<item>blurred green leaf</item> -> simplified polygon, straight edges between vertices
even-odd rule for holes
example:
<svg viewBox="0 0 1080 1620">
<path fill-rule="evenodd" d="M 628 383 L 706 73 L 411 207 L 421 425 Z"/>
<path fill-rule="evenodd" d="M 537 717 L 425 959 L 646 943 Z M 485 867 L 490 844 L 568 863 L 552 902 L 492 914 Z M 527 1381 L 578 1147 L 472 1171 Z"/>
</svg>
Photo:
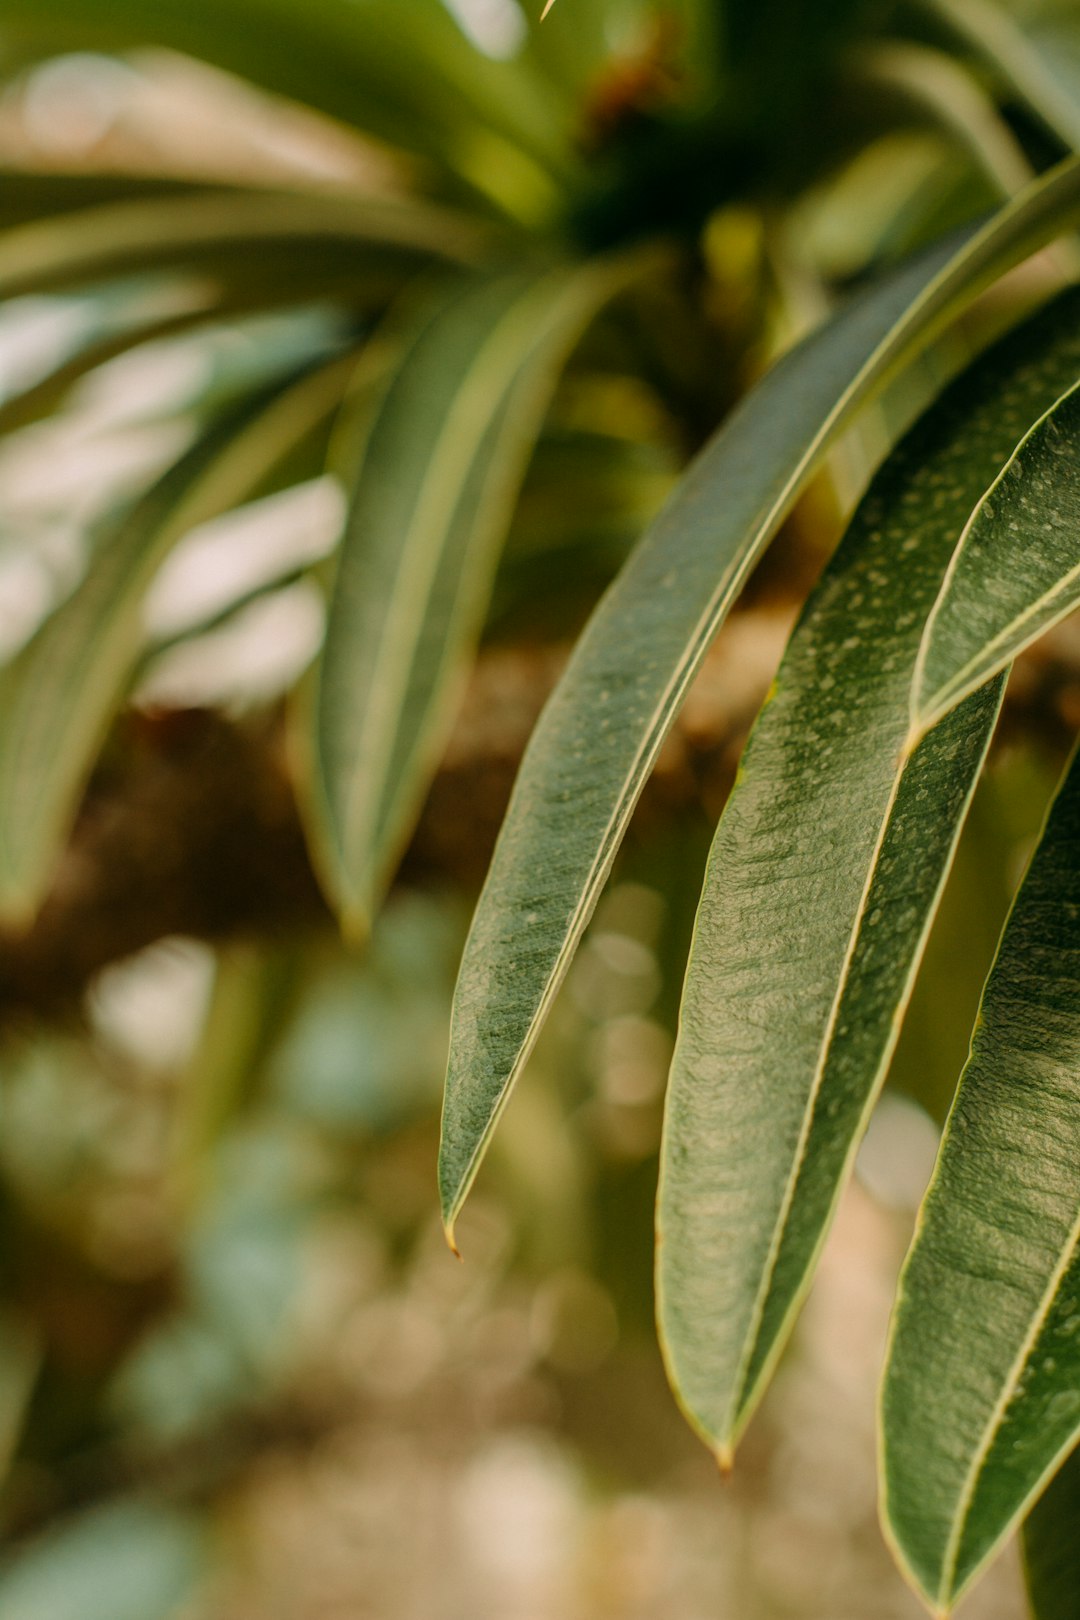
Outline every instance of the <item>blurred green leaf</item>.
<svg viewBox="0 0 1080 1620">
<path fill-rule="evenodd" d="M 482 625 L 499 555 L 522 479 L 563 363 L 596 309 L 641 270 L 635 265 L 598 262 L 487 279 L 435 295 L 415 321 L 398 364 L 365 428 L 358 461 L 343 472 L 351 484 L 350 513 L 333 590 L 315 700 L 313 816 L 319 862 L 348 933 L 363 934 L 419 808 L 459 695 L 461 677 Z"/>
<path fill-rule="evenodd" d="M 474 223 L 426 203 L 371 200 L 328 190 L 288 191 L 220 189 L 176 197 L 115 202 L 17 226 L 0 236 L 0 297 L 123 274 L 142 273 L 153 263 L 183 264 L 215 252 L 264 250 L 272 244 L 303 246 L 316 255 L 335 243 L 356 248 L 365 243 L 400 250 L 410 255 L 470 261 L 490 237 Z"/>
<path fill-rule="evenodd" d="M 528 749 L 471 932 L 459 981 L 446 1093 L 440 1179 L 444 1217 L 449 1233 L 474 1177 L 488 1140 L 587 922 L 652 764 L 702 658 L 751 567 L 826 450 L 864 401 L 903 366 L 975 292 L 1066 227 L 1077 211 L 1080 167 L 1069 163 L 1022 195 L 953 256 L 939 249 L 887 280 L 775 366 L 691 468 L 600 605 L 546 709 Z"/>
<path fill-rule="evenodd" d="M 948 710 L 1006 665 L 1037 637 L 1067 615 L 1080 601 L 1080 388 L 1074 387 L 1053 405 L 1029 431 L 973 513 L 956 548 L 925 630 L 912 696 L 912 734 L 922 736 Z"/>
<path fill-rule="evenodd" d="M 1069 770 L 1009 919 L 986 987 L 972 1045 L 900 1284 L 882 1396 L 883 1514 L 900 1559 L 937 1613 L 948 1611 L 990 1560 L 1075 1442 L 1080 1428 L 1080 1090 L 1077 1080 L 1080 1040 L 1075 987 L 1080 964 L 1080 768 Z"/>
<path fill-rule="evenodd" d="M 746 750 L 710 856 L 689 961 L 668 1097 L 658 1210 L 659 1319 L 672 1383 L 689 1418 L 726 1465 L 765 1387 L 806 1289 L 898 1034 L 916 971 L 997 713 L 1003 682 L 984 688 L 906 757 L 907 699 L 924 623 L 959 531 L 1025 426 L 1080 368 L 1080 298 L 1070 293 L 977 364 L 917 426 L 879 473 L 795 633 Z"/>
<path fill-rule="evenodd" d="M 167 552 L 189 529 L 237 503 L 337 407 L 355 362 L 348 357 L 320 367 L 244 402 L 211 429 L 134 507 L 95 553 L 84 581 L 0 677 L 0 914 L 13 923 L 28 923 L 39 907 L 108 722 L 124 695 L 142 645 L 141 606 L 150 582 Z"/>
</svg>

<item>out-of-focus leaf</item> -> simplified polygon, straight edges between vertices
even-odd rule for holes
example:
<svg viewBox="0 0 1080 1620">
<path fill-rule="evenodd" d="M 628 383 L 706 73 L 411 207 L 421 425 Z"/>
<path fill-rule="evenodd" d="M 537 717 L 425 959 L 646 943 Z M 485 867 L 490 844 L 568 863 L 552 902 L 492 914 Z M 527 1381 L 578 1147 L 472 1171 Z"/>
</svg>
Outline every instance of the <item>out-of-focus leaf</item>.
<svg viewBox="0 0 1080 1620">
<path fill-rule="evenodd" d="M 1068 149 L 1080 150 L 1080 73 L 1068 71 L 1068 35 L 1072 34 L 1074 56 L 1080 56 L 1076 42 L 1077 22 L 1064 7 L 1055 18 L 1052 12 L 1040 19 L 1037 11 L 1024 24 L 1005 6 L 990 0 L 928 0 L 929 8 L 937 13 L 993 67 L 1000 79 L 1016 93 Z"/>
<path fill-rule="evenodd" d="M 14 925 L 30 920 L 45 894 L 56 854 L 66 835 L 107 724 L 126 689 L 142 645 L 141 604 L 155 572 L 170 548 L 191 528 L 239 502 L 338 405 L 355 361 L 339 360 L 243 403 L 214 427 L 144 496 L 95 552 L 84 581 L 0 677 L 0 914 Z"/>
<path fill-rule="evenodd" d="M 809 1281 L 854 1152 L 890 1056 L 1000 700 L 1001 682 L 980 693 L 905 758 L 906 702 L 925 618 L 964 519 L 1024 427 L 1080 365 L 1080 300 L 1071 295 L 980 363 L 918 426 L 881 471 L 797 630 L 750 742 L 711 853 L 691 951 L 668 1097 L 658 1216 L 659 1318 L 672 1383 L 690 1420 L 726 1465 L 769 1377 Z"/>
<path fill-rule="evenodd" d="M 166 261 L 172 266 L 216 251 L 265 249 L 273 243 L 304 244 L 317 253 L 330 244 L 369 244 L 403 250 L 408 254 L 469 261 L 478 254 L 486 234 L 470 221 L 428 204 L 371 200 L 330 192 L 283 192 L 224 189 L 162 200 L 144 199 L 112 203 L 18 226 L 0 238 L 0 297 L 120 274 L 144 272 L 150 263 Z"/>
<path fill-rule="evenodd" d="M 866 399 L 911 358 L 976 291 L 1059 232 L 1075 217 L 1080 168 L 1069 163 L 1026 193 L 945 262 L 940 248 L 895 275 L 782 360 L 753 392 L 690 469 L 594 615 L 530 743 L 471 932 L 457 991 L 444 1114 L 440 1185 L 448 1233 L 472 1182 L 488 1140 L 591 913 L 642 787 L 691 680 L 747 573 L 829 445 Z"/>
<path fill-rule="evenodd" d="M 1053 405 L 1029 431 L 973 513 L 961 536 L 925 630 L 912 696 L 912 734 L 921 736 L 961 699 L 1007 665 L 1024 648 L 1080 603 L 1080 387 L 1074 387 Z"/>
<path fill-rule="evenodd" d="M 316 782 L 312 809 L 319 863 L 348 933 L 363 933 L 415 817 L 455 705 L 468 653 L 478 637 L 513 506 L 562 365 L 598 305 L 619 290 L 641 265 L 593 263 L 496 277 L 441 292 L 426 306 L 365 429 L 362 451 L 351 477 L 350 513 L 331 600 L 325 648 L 319 666 L 314 736 Z"/>
<path fill-rule="evenodd" d="M 970 73 L 945 53 L 918 45 L 891 41 L 866 50 L 857 58 L 860 79 L 880 94 L 897 98 L 953 139 L 1004 198 L 1031 182 L 1034 174 L 1021 146 L 989 96 Z"/>
<path fill-rule="evenodd" d="M 1075 988 L 1080 966 L 1080 768 L 1073 762 L 1012 910 L 985 990 L 973 1041 L 899 1288 L 882 1397 L 883 1517 L 901 1561 L 937 1613 L 949 1610 L 991 1558 L 1080 1435 L 1080 1026 Z"/>
<path fill-rule="evenodd" d="M 1068 1458 L 1030 1512 L 1024 1522 L 1022 1547 L 1025 1576 L 1033 1620 L 1080 1620 L 1080 1449 Z"/>
<path fill-rule="evenodd" d="M 100 1509 L 46 1535 L 11 1560 L 0 1578 L 0 1620 L 174 1620 L 187 1607 L 208 1571 L 209 1561 L 205 1529 L 194 1516 L 138 1502 L 130 1502 Z"/>
<path fill-rule="evenodd" d="M 574 168 L 570 114 L 529 58 L 509 45 L 499 62 L 466 38 L 441 0 L 363 0 L 310 0 L 300 13 L 292 0 L 157 0 L 151 9 L 139 0 L 55 0 L 45 8 L 33 0 L 10 0 L 3 14 L 4 44 L 12 61 L 31 63 L 58 51 L 124 51 L 158 44 L 214 63 L 262 87 L 293 98 L 424 156 L 483 190 L 516 182 L 527 189 L 550 184 L 551 173 Z"/>
</svg>

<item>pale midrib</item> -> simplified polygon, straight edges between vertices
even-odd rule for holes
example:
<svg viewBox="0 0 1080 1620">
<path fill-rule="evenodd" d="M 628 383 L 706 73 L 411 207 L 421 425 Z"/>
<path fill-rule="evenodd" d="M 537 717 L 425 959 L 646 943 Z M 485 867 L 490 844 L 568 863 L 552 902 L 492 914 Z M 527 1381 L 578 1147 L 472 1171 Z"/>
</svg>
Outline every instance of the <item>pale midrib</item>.
<svg viewBox="0 0 1080 1620">
<path fill-rule="evenodd" d="M 724 1439 L 731 1443 L 737 1435 L 739 1415 L 743 1405 L 746 1378 L 760 1332 L 761 1325 L 785 1231 L 803 1168 L 818 1101 L 833 1046 L 836 1027 L 845 995 L 881 853 L 904 774 L 902 768 L 896 772 L 878 829 L 858 907 L 850 930 L 838 981 L 825 1029 L 820 1043 L 795 1150 L 747 1329 L 743 1352 L 733 1383 L 733 1399 L 729 1409 Z"/>
<path fill-rule="evenodd" d="M 938 596 L 931 610 L 917 654 L 912 685 L 918 695 L 919 710 L 913 714 L 913 730 L 921 737 L 964 697 L 982 683 L 1012 659 L 1020 648 L 1011 644 L 1019 627 L 1041 613 L 1073 582 L 1080 577 L 1080 564 L 1076 565 L 978 650 L 933 693 L 930 703 L 925 702 L 926 669 L 937 627 L 949 604 L 951 591 L 972 535 L 988 503 L 996 497 L 1023 456 L 1045 428 L 1056 426 L 1054 419 L 1067 402 L 1080 393 L 1080 383 L 1064 393 L 1029 427 L 983 496 L 978 501 L 964 526 L 943 577 Z M 996 666 L 992 650 L 1004 646 L 1009 650 Z M 1053 614 L 1043 629 L 1055 622 Z M 1060 619 L 1067 608 L 1055 615 Z"/>
<path fill-rule="evenodd" d="M 368 698 L 356 745 L 352 782 L 339 831 L 341 859 L 350 867 L 354 853 L 369 846 L 384 798 L 399 716 L 414 664 L 414 658 L 448 536 L 452 533 L 462 491 L 474 468 L 476 456 L 533 342 L 522 348 L 517 336 L 541 296 L 542 282 L 499 318 L 447 413 L 434 454 L 429 458 L 400 550 L 395 580 L 371 664 Z M 494 395 L 495 405 L 489 409 L 486 402 Z"/>
<path fill-rule="evenodd" d="M 988 721 L 982 747 L 962 802 L 931 901 L 928 906 L 891 1016 L 889 1033 L 883 1043 L 827 1209 L 808 1252 L 799 1285 L 793 1290 L 768 1352 L 755 1379 L 747 1385 L 744 1377 L 732 1430 L 732 1443 L 737 1440 L 753 1412 L 757 1392 L 767 1383 L 810 1284 L 816 1259 L 822 1249 L 864 1130 L 875 1105 L 882 1080 L 894 1052 L 928 938 L 933 925 L 994 729 L 992 721 Z M 906 760 L 894 787 L 876 855 L 880 854 L 910 762 Z M 792 1201 L 797 1190 L 815 1114 L 816 1094 L 806 1124 L 807 1138 L 792 1182 Z M 762 1298 L 758 1329 L 753 1335 L 743 1366 L 748 1371 L 771 1286 L 771 1276 Z M 829 1041 L 823 1053 L 822 1084 L 835 1045 Z M 840 986 L 840 1006 L 847 988 L 846 974 Z M 856 925 L 856 949 L 862 926 L 862 914 Z M 994 712 L 995 718 L 1001 708 L 1002 686 Z M 871 886 L 877 870 L 877 858 L 871 870 Z M 779 1242 L 773 1260 L 773 1268 L 779 1253 Z"/>
<path fill-rule="evenodd" d="M 1070 219 L 1080 208 L 1080 160 L 1069 160 L 1039 183 L 1034 199 L 1030 193 L 1006 210 L 1004 234 L 1001 215 L 980 231 L 926 285 L 849 383 L 756 528 L 745 552 L 719 586 L 702 615 L 686 656 L 678 664 L 657 708 L 663 718 L 677 707 L 721 621 L 726 603 L 750 570 L 760 548 L 770 537 L 839 429 L 885 383 L 890 367 L 924 349 L 947 321 L 962 289 L 973 294 L 1011 264 L 1030 255 L 1047 237 L 1029 228 L 1015 237 L 1017 222 L 1033 210 L 1040 221 L 1047 210 L 1046 197 L 1062 191 L 1071 204 Z M 452 1240 L 455 1217 L 464 1203 L 514 1082 L 534 1048 L 541 1025 L 561 984 L 599 891 L 613 861 L 624 810 L 631 813 L 666 731 L 662 718 L 643 740 L 631 765 L 628 791 L 615 805 L 580 900 L 570 915 L 568 929 L 518 1052 L 499 1089 L 496 1102 L 446 1208 L 445 1226 Z M 1009 245 L 985 257 L 987 248 L 1002 233 Z M 522 788 L 520 774 L 504 824 L 508 824 Z M 476 913 L 464 953 L 467 961 L 480 912 Z M 1068 226 L 1060 219 L 1050 236 L 1061 234 Z M 975 268 L 969 284 L 964 276 L 968 265 Z"/>
<path fill-rule="evenodd" d="M 926 730 L 958 703 L 1015 657 L 1031 639 L 1047 630 L 1069 613 L 1076 604 L 1071 600 L 1061 605 L 1060 598 L 1080 580 L 1080 562 L 1061 575 L 1054 589 L 1047 591 L 981 647 L 979 652 L 936 690 L 932 704 L 920 717 L 920 725 Z M 1042 614 L 1048 615 L 1031 635 L 1017 635 L 1023 627 Z M 1002 648 L 1005 654 L 999 657 Z"/>
<path fill-rule="evenodd" d="M 974 1454 L 959 1495 L 951 1533 L 946 1544 L 942 1568 L 942 1578 L 937 1595 L 938 1603 L 947 1603 L 952 1595 L 960 1547 L 983 1466 L 992 1448 L 1004 1418 L 1050 1312 L 1061 1282 L 1075 1258 L 1080 1240 L 1080 1213 L 1078 1213 L 1046 1288 L 1040 1298 L 1039 1305 L 988 1420 L 979 1445 Z M 995 1546 L 1014 1520 L 1015 1514 L 996 1539 Z"/>
</svg>

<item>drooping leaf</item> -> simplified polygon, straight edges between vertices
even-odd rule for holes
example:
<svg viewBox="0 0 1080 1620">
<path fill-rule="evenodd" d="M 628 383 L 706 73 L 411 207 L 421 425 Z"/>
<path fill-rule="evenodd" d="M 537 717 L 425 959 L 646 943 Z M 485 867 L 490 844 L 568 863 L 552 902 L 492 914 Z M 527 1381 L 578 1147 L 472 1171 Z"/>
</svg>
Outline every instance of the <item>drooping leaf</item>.
<svg viewBox="0 0 1080 1620">
<path fill-rule="evenodd" d="M 967 694 L 1010 663 L 1019 652 L 1080 604 L 1080 387 L 1073 387 L 1031 428 L 972 515 L 956 549 L 926 628 L 913 690 L 912 733 L 920 736 Z"/>
<path fill-rule="evenodd" d="M 1079 170 L 1070 163 L 1029 191 L 943 264 L 936 252 L 904 269 L 775 366 L 690 469 L 594 615 L 530 743 L 466 949 L 457 991 L 444 1112 L 440 1181 L 444 1218 L 450 1233 L 502 1108 L 590 916 L 638 796 L 695 671 L 747 574 L 827 448 L 865 400 L 914 354 L 973 293 L 1066 226 L 1077 204 Z"/>
<path fill-rule="evenodd" d="M 317 786 L 313 807 L 324 875 L 349 932 L 362 932 L 418 809 L 447 724 L 453 715 L 464 665 L 480 629 L 513 505 L 563 361 L 595 309 L 634 273 L 625 261 L 496 276 L 440 292 L 425 308 L 366 428 L 353 479 L 349 520 L 340 554 L 318 679 L 314 743 Z"/>
<path fill-rule="evenodd" d="M 57 852 L 65 839 L 107 724 L 125 692 L 142 645 L 141 606 L 149 584 L 169 549 L 196 525 L 234 506 L 330 413 L 340 401 L 355 361 L 338 360 L 246 400 L 218 422 L 131 510 L 94 552 L 87 574 L 70 599 L 51 617 L 0 678 L 0 917 L 16 926 L 30 921 L 45 895 Z"/>
<path fill-rule="evenodd" d="M 1002 683 L 983 689 L 905 757 L 908 694 L 926 616 L 965 519 L 1027 425 L 1080 367 L 1080 296 L 1069 294 L 973 367 L 925 417 L 880 471 L 796 631 L 749 743 L 710 856 L 688 967 L 667 1102 L 658 1215 L 658 1317 L 672 1384 L 690 1420 L 726 1464 L 759 1398 L 804 1295 L 865 1121 L 885 1072 L 997 710 Z"/>
<path fill-rule="evenodd" d="M 334 243 L 347 247 L 365 243 L 448 260 L 472 260 L 489 234 L 449 211 L 426 204 L 367 199 L 334 192 L 284 192 L 222 188 L 211 191 L 161 199 L 147 198 L 106 204 L 20 225 L 5 233 L 0 241 L 0 297 L 128 273 L 144 273 L 151 263 L 175 264 L 215 251 L 264 249 L 271 244 L 304 245 L 321 252 Z"/>
<path fill-rule="evenodd" d="M 1080 149 L 1080 95 L 1075 70 L 1070 74 L 1070 59 L 1076 52 L 1077 18 L 1068 7 L 1031 8 L 1026 16 L 999 0 L 928 0 L 929 8 L 939 14 L 992 67 L 999 79 L 1030 108 L 1037 118 L 1071 150 Z M 1072 33 L 1073 49 L 1068 48 L 1068 34 Z"/>
<path fill-rule="evenodd" d="M 1033 1620 L 1080 1620 L 1080 1450 L 1073 1451 L 1028 1515 L 1023 1528 L 1023 1560 L 1029 1599 Z"/>
<path fill-rule="evenodd" d="M 1080 1435 L 1080 1016 L 1075 989 L 1080 971 L 1080 770 L 1074 762 L 1066 777 L 1005 929 L 983 998 L 974 1038 L 900 1283 L 882 1396 L 883 1517 L 901 1561 L 936 1613 L 946 1613 L 992 1557 Z"/>
</svg>

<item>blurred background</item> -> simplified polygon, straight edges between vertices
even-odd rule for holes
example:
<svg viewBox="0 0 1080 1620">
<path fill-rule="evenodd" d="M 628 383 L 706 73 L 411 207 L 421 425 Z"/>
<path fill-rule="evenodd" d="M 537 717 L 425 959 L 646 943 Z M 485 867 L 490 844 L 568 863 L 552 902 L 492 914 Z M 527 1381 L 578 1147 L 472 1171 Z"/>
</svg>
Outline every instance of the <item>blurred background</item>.
<svg viewBox="0 0 1080 1620">
<path fill-rule="evenodd" d="M 134 0 L 12 0 L 0 19 L 0 277 L 46 218 L 217 189 L 438 202 L 514 256 L 662 243 L 663 267 L 593 327 L 559 385 L 516 509 L 478 654 L 424 808 L 368 945 L 346 950 L 313 873 L 296 804 L 295 714 L 317 649 L 349 497 L 326 422 L 240 506 L 180 537 L 141 604 L 139 658 L 36 922 L 0 935 L 0 1620 L 912 1620 L 920 1612 L 882 1546 L 875 1508 L 874 1399 L 891 1295 L 998 929 L 1080 710 L 1080 638 L 1067 624 L 1018 669 L 890 1078 L 795 1339 L 731 1481 L 723 1484 L 668 1395 L 652 1324 L 652 1207 L 666 1066 L 704 856 L 740 751 L 800 605 L 894 426 L 1056 270 L 1049 259 L 1013 279 L 852 434 L 792 517 L 704 666 L 458 1233 L 464 1264 L 448 1254 L 437 1217 L 434 1170 L 450 998 L 464 934 L 522 747 L 590 607 L 688 459 L 770 360 L 878 270 L 992 207 L 1080 140 L 1080 27 L 1073 6 L 560 0 L 541 30 L 533 0 L 223 0 L 214 8 Z M 11 661 L 77 588 L 102 530 L 171 464 L 213 413 L 307 362 L 359 351 L 421 268 L 291 249 L 287 240 L 257 251 L 140 261 L 63 288 L 24 286 L 0 304 L 0 650 Z M 964 1606 L 969 1620 L 1013 1620 L 1024 1608 L 1012 1554 Z"/>
</svg>

